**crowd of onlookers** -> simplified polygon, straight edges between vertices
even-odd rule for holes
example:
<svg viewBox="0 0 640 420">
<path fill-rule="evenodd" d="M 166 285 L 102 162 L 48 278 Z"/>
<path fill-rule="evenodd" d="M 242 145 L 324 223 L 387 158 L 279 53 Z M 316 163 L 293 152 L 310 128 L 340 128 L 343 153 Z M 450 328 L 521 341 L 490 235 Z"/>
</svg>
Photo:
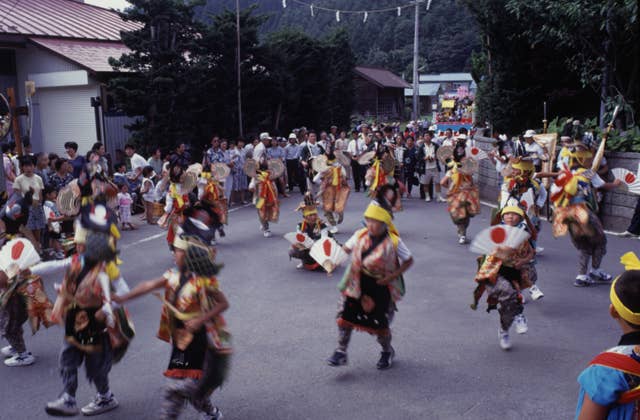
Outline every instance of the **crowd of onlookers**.
<svg viewBox="0 0 640 420">
<path fill-rule="evenodd" d="M 446 170 L 437 158 L 438 149 L 444 145 L 457 149 L 464 148 L 468 140 L 466 129 L 454 134 L 450 128 L 439 136 L 431 128 L 418 123 L 408 124 L 402 131 L 399 124 L 358 123 L 352 130 L 340 130 L 334 125 L 327 131 L 316 132 L 302 127 L 294 130 L 286 137 L 271 136 L 267 133 L 229 141 L 215 134 L 198 162 L 207 168 L 215 162 L 229 166 L 229 176 L 222 182 L 229 207 L 250 201 L 249 180 L 244 170 L 247 158 L 258 160 L 263 157 L 280 160 L 286 169 L 276 184 L 280 195 L 286 197 L 297 187 L 302 194 L 313 188 L 310 178 L 312 158 L 328 150 L 344 152 L 351 163 L 347 170 L 349 178 L 356 192 L 366 190 L 365 179 L 368 163 L 358 161 L 359 156 L 383 146 L 391 150 L 395 160 L 395 177 L 404 187 L 400 191 L 410 199 L 417 189 L 417 196 L 428 202 L 433 200 L 444 201 L 440 188 L 440 178 Z M 98 142 L 86 153 L 79 153 L 77 142 L 67 142 L 64 146 L 66 152 L 64 156 L 53 153 L 32 153 L 30 142 L 24 141 L 22 157 L 17 157 L 14 143 L 2 143 L 5 192 L 0 220 L 1 235 L 18 233 L 11 226 L 12 205 L 20 198 L 28 197 L 30 203 L 24 227 L 51 257 L 63 257 L 62 239 L 73 232 L 72 219 L 61 214 L 56 205 L 57 193 L 81 174 L 87 163 L 92 163 L 116 188 L 120 222 L 123 229 L 136 229 L 130 215 L 141 213 L 141 219 L 154 224 L 154 205 L 160 205 L 166 193 L 168 174 L 166 166 L 168 162 L 187 168 L 195 162 L 186 144 L 182 143 L 172 150 L 164 150 L 159 147 L 151 148 L 148 157 L 140 155 L 133 144 L 127 144 L 123 150 L 116 150 L 115 159 L 106 152 L 104 144 Z M 505 138 L 497 139 L 495 150 L 489 154 L 498 170 L 505 165 L 512 143 Z M 526 151 L 540 157 L 535 162 L 537 171 L 546 154 L 527 132 L 521 142 Z M 638 226 L 640 217 L 636 216 L 628 231 L 635 235 L 640 234 Z"/>
</svg>

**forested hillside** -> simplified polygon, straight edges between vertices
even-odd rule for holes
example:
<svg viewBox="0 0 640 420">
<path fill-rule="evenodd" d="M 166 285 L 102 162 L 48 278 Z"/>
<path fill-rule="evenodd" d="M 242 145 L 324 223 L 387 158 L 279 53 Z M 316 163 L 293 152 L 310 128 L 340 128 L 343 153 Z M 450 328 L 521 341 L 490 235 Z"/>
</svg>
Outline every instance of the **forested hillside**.
<svg viewBox="0 0 640 420">
<path fill-rule="evenodd" d="M 286 8 L 282 8 L 282 0 L 241 0 L 240 4 L 242 9 L 256 3 L 258 7 L 256 13 L 265 14 L 268 18 L 261 28 L 261 37 L 269 33 L 291 28 L 301 30 L 313 37 L 322 37 L 339 28 L 346 29 L 358 64 L 381 66 L 403 75 L 407 80 L 411 80 L 412 66 L 414 8 L 403 9 L 400 17 L 395 11 L 369 14 L 365 23 L 362 14 L 354 15 L 343 13 L 338 23 L 333 13 L 316 10 L 312 18 L 309 7 L 289 0 Z M 452 0 L 433 0 L 429 11 L 426 11 L 426 2 L 421 8 L 420 53 L 420 72 L 467 71 L 471 70 L 470 53 L 480 48 L 475 22 L 464 5 Z M 409 0 L 314 0 L 314 5 L 343 10 L 369 10 L 378 8 L 408 5 Z M 225 8 L 235 9 L 235 0 L 208 0 L 207 5 L 198 12 L 199 16 L 204 19 L 210 14 L 216 14 Z"/>
</svg>

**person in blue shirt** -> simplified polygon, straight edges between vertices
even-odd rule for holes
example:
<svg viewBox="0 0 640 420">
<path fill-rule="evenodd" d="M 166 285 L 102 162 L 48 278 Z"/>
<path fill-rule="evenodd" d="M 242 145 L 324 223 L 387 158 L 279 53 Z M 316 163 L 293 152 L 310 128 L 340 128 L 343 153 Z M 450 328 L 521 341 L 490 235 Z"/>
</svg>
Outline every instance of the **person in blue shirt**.
<svg viewBox="0 0 640 420">
<path fill-rule="evenodd" d="M 575 416 L 576 420 L 594 420 L 598 419 L 617 420 L 637 420 L 640 408 L 640 260 L 630 251 L 620 259 L 626 270 L 611 284 L 609 313 L 618 323 L 623 334 L 618 345 L 596 356 L 578 378 L 580 389 Z"/>
<path fill-rule="evenodd" d="M 72 165 L 73 169 L 72 174 L 74 178 L 78 178 L 84 167 L 86 163 L 85 157 L 77 153 L 78 148 L 78 144 L 75 142 L 67 142 L 63 145 L 69 157 L 68 163 Z"/>
</svg>

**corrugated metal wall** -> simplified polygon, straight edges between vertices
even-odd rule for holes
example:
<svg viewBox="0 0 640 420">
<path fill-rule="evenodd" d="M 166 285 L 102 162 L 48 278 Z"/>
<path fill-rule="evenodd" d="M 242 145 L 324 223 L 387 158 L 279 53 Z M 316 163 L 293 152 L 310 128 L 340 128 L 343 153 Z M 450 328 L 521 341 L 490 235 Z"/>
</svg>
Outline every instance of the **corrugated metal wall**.
<svg viewBox="0 0 640 420">
<path fill-rule="evenodd" d="M 108 153 L 110 153 L 112 157 L 116 156 L 115 151 L 118 149 L 123 149 L 129 139 L 131 134 L 125 127 L 125 126 L 133 123 L 136 119 L 135 117 L 127 117 L 126 115 L 118 114 L 111 114 L 105 113 L 103 117 L 104 121 L 104 142 Z"/>
</svg>

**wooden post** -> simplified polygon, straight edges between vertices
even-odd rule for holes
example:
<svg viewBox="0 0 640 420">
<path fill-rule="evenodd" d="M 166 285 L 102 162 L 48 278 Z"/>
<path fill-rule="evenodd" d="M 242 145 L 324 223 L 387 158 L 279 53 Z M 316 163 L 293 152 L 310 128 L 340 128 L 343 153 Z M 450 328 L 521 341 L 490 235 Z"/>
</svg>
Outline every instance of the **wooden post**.
<svg viewBox="0 0 640 420">
<path fill-rule="evenodd" d="M 23 155 L 23 151 L 19 125 L 17 106 L 15 94 L 15 89 L 10 86 L 7 90 L 7 94 L 9 101 L 10 108 L 12 113 L 12 127 L 14 140 L 16 145 L 16 149 L 19 157 Z"/>
</svg>

